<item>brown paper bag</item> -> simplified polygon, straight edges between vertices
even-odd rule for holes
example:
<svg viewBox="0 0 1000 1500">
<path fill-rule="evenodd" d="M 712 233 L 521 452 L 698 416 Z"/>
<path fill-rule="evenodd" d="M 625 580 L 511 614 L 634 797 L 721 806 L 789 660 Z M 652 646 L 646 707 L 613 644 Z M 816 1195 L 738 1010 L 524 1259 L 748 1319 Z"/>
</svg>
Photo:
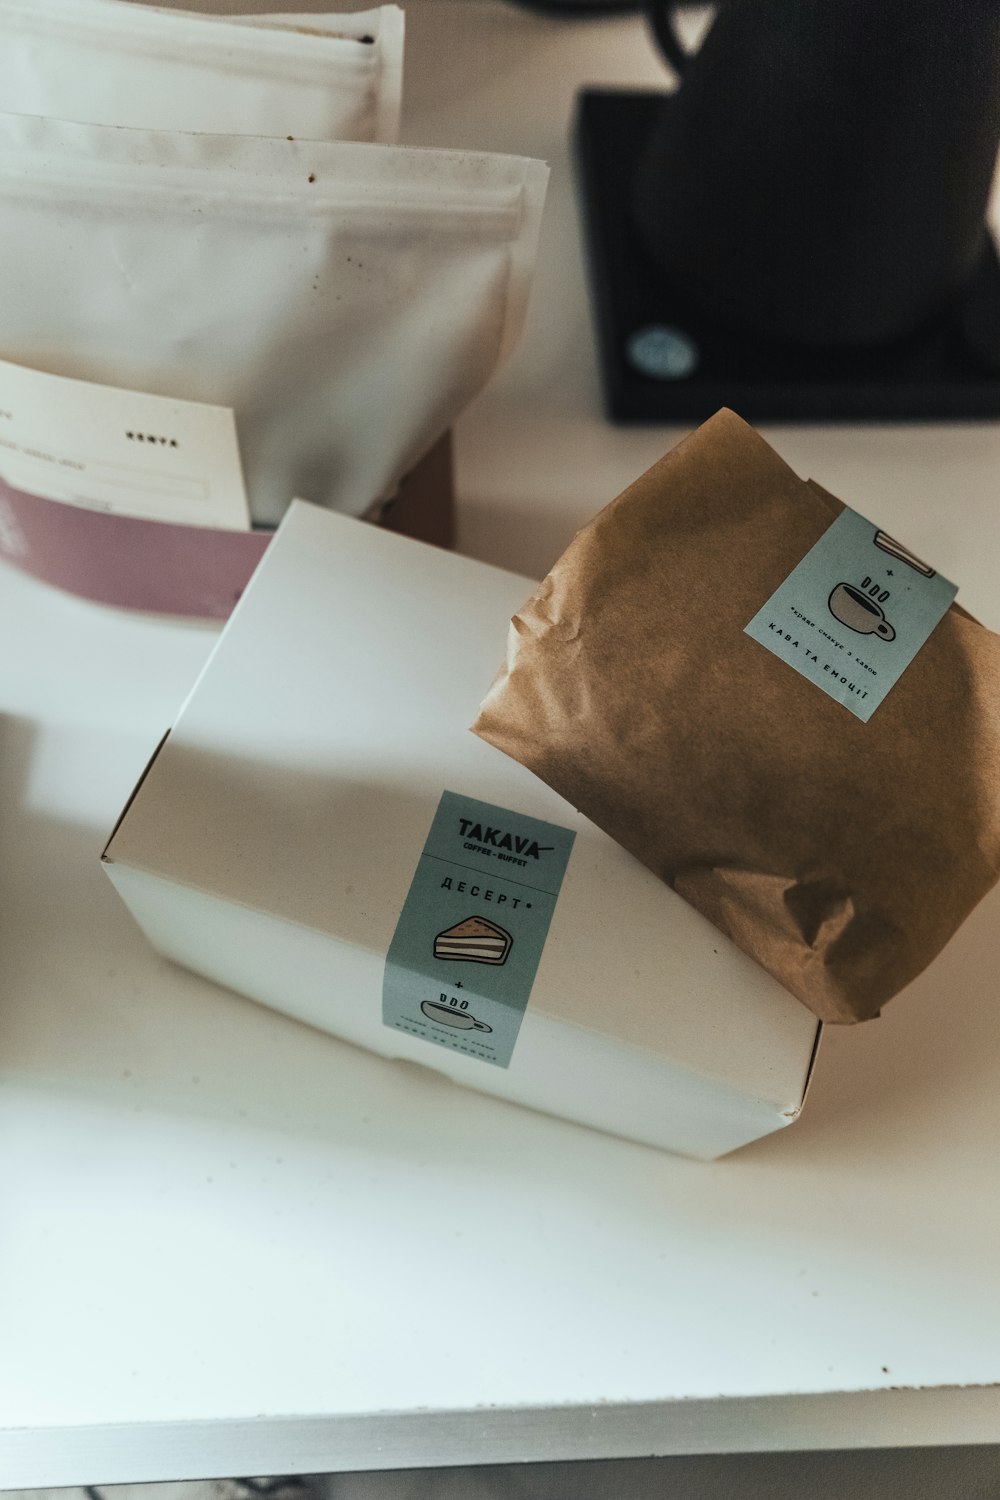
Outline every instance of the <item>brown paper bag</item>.
<svg viewBox="0 0 1000 1500">
<path fill-rule="evenodd" d="M 664 458 L 584 528 L 512 623 L 506 662 L 473 727 L 476 733 L 530 768 L 689 901 L 824 1020 L 848 1022 L 869 1018 L 929 963 L 1000 874 L 1000 639 L 953 604 L 867 724 L 744 633 L 744 628 L 841 511 L 842 503 L 797 475 L 733 413 L 724 410 Z"/>
</svg>

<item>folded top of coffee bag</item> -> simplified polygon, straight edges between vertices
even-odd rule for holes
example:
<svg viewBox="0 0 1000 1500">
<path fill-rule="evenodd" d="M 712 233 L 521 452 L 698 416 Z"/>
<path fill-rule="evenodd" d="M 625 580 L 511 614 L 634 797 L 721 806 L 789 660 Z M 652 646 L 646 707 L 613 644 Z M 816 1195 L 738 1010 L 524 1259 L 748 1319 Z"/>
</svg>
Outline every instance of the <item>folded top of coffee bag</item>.
<svg viewBox="0 0 1000 1500">
<path fill-rule="evenodd" d="M 50 116 L 79 122 L 148 129 L 388 142 L 397 140 L 401 105 L 404 23 L 402 10 L 391 4 L 351 13 L 214 16 L 137 4 L 132 0 L 0 0 L 0 98 L 7 113 Z"/>
<path fill-rule="evenodd" d="M 502 154 L 179 131 L 140 130 L 0 112 L 0 283 L 18 291 L 0 301 L 0 358 L 33 371 L 133 392 L 226 408 L 233 412 L 251 520 L 261 526 L 275 525 L 295 496 L 358 516 L 391 496 L 513 349 L 523 323 L 537 248 L 548 170 L 541 162 Z"/>
<path fill-rule="evenodd" d="M 802 481 L 740 418 L 724 410 L 663 459 L 583 530 L 512 622 L 507 659 L 473 727 L 476 733 L 532 769 L 702 912 L 825 1021 L 867 1019 L 925 967 L 1000 875 L 1000 640 L 953 603 L 954 588 L 900 544 L 813 483 Z"/>
</svg>

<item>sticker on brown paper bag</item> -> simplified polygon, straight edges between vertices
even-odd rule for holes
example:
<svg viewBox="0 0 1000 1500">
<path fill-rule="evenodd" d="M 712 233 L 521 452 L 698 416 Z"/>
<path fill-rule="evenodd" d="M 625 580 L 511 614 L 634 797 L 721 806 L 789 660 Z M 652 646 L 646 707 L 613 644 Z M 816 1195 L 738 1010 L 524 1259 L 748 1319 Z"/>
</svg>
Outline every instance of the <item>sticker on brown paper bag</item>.
<svg viewBox="0 0 1000 1500">
<path fill-rule="evenodd" d="M 957 594 L 957 587 L 855 511 L 845 508 L 747 626 L 745 632 L 867 723 L 942 618 Z"/>
</svg>

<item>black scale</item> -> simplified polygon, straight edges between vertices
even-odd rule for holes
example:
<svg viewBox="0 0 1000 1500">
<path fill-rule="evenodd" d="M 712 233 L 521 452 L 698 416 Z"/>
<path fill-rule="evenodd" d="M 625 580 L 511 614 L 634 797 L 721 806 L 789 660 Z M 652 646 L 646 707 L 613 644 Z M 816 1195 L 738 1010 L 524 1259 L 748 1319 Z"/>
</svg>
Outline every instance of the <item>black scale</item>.
<svg viewBox="0 0 1000 1500">
<path fill-rule="evenodd" d="M 704 420 L 721 406 L 730 406 L 749 421 L 880 421 L 988 418 L 1000 415 L 1000 264 L 994 242 L 989 237 L 979 272 L 960 303 L 935 322 L 893 344 L 868 351 L 812 351 L 750 336 L 717 323 L 676 294 L 647 259 L 630 224 L 630 164 L 637 162 L 652 126 L 669 97 L 659 92 L 588 90 L 580 94 L 576 127 L 578 173 L 590 262 L 592 295 L 606 408 L 610 418 L 627 424 Z"/>
</svg>

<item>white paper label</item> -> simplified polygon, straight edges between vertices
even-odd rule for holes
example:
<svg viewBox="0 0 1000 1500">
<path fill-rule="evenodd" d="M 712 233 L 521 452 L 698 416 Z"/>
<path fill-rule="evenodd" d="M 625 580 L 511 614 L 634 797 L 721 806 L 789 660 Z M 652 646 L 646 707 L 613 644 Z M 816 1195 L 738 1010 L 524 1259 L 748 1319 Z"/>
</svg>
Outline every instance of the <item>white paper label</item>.
<svg viewBox="0 0 1000 1500">
<path fill-rule="evenodd" d="M 0 360 L 0 476 L 12 487 L 46 498 L 108 513 L 182 524 L 236 530 L 249 530 L 250 520 L 233 411 L 229 408 L 157 396 L 53 375 Z"/>
</svg>

